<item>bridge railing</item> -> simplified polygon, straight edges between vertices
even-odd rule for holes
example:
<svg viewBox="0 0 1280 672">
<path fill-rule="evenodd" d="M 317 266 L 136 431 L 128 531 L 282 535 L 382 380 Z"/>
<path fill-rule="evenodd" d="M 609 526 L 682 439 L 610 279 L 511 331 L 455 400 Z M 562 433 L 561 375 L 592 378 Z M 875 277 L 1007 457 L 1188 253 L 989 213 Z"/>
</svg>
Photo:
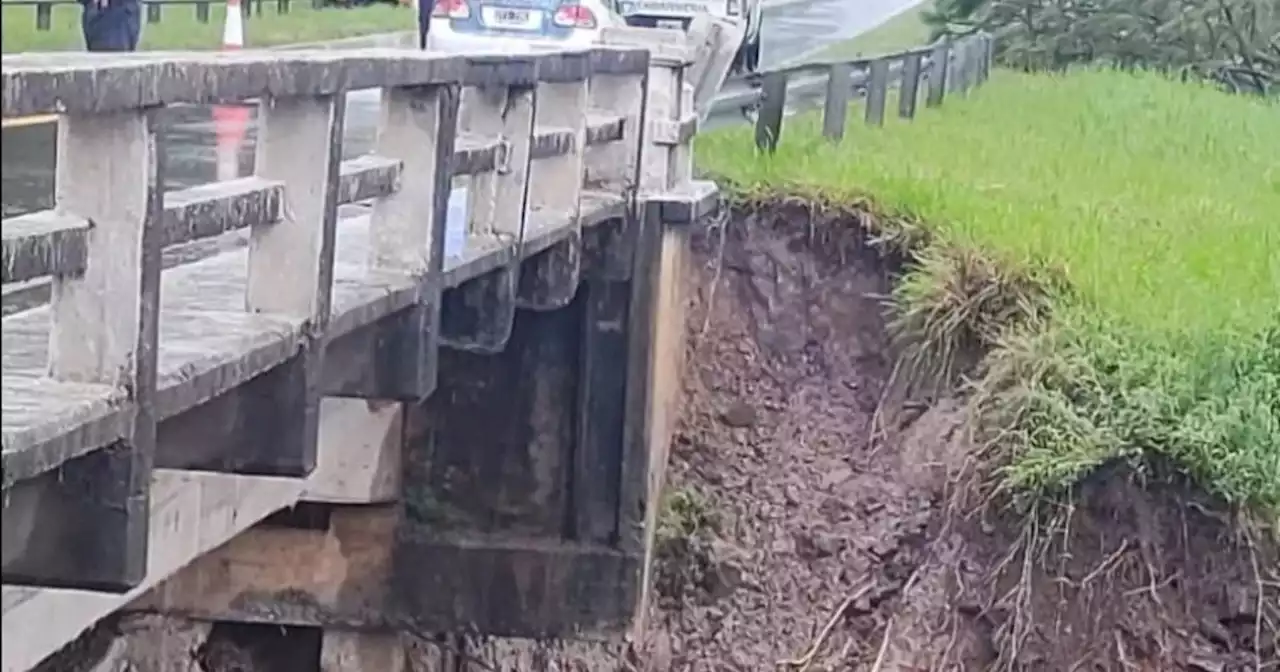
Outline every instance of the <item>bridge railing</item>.
<svg viewBox="0 0 1280 672">
<path fill-rule="evenodd" d="M 51 276 L 51 305 L 4 318 L 4 491 L 51 471 L 92 497 L 79 497 L 72 536 L 87 553 L 5 555 L 4 583 L 124 591 L 147 577 L 148 490 L 152 468 L 200 468 L 231 473 L 304 477 L 316 466 L 316 409 L 321 395 L 420 399 L 434 389 L 436 349 L 441 345 L 482 352 L 500 350 L 510 335 L 515 308 L 551 309 L 571 299 L 584 265 L 598 264 L 629 275 L 640 243 L 638 195 L 682 190 L 683 197 L 650 208 L 667 220 L 695 218 L 714 199 L 713 187 L 687 188 L 689 149 L 696 125 L 678 112 L 679 67 L 652 68 L 648 49 L 606 46 L 581 52 L 457 57 L 398 50 L 138 54 L 107 59 L 86 54 L 32 54 L 3 57 L 4 116 L 59 113 L 56 208 L 3 222 L 3 282 Z M 161 110 L 168 105 L 234 102 L 261 99 L 255 176 L 166 194 Z M 246 437 L 228 455 L 186 455 L 177 441 L 157 440 L 157 425 L 252 381 L 272 403 L 256 413 L 242 408 L 235 428 Z M 342 162 L 340 155 L 345 91 L 384 87 L 383 117 L 376 153 Z M 231 254 L 161 272 L 161 247 L 239 228 L 251 229 L 247 262 Z M 465 246 L 446 258 L 444 244 L 450 186 L 456 178 L 469 182 Z M 324 367 L 324 351 L 367 348 L 371 365 L 356 373 Z M 395 314 L 412 325 L 389 346 L 353 334 Z M 339 204 L 375 199 L 368 227 L 339 227 Z M 607 224 L 612 228 L 599 245 L 584 246 L 583 229 Z"/>
</svg>

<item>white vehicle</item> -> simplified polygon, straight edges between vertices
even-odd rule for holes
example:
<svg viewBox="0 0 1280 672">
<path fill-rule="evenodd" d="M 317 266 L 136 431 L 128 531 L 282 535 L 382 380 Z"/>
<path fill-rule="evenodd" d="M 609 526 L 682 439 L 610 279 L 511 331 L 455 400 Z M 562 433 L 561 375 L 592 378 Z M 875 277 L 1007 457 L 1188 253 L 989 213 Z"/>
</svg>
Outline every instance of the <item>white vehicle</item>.
<svg viewBox="0 0 1280 672">
<path fill-rule="evenodd" d="M 598 42 L 600 30 L 605 27 L 626 25 L 610 6 L 610 0 L 435 0 L 425 45 L 428 50 L 459 52 L 493 49 L 523 51 L 540 46 L 588 46 Z"/>
<path fill-rule="evenodd" d="M 758 71 L 760 63 L 762 24 L 762 0 L 609 0 L 615 3 L 616 10 L 630 26 L 687 29 L 695 17 L 701 14 L 710 14 L 716 18 L 743 23 L 743 41 L 736 55 L 730 72 L 749 73 Z"/>
</svg>

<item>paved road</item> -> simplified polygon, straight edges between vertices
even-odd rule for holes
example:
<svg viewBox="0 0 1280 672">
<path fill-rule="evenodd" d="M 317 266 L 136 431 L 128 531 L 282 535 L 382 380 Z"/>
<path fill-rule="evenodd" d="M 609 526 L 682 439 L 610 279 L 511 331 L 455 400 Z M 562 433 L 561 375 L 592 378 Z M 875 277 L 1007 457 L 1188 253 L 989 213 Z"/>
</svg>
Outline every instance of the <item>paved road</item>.
<svg viewBox="0 0 1280 672">
<path fill-rule="evenodd" d="M 855 35 L 877 25 L 920 0 L 776 0 L 764 13 L 762 56 L 766 66 L 794 61 L 823 46 Z M 0 147 L 3 173 L 3 215 L 8 216 L 51 207 L 52 193 L 55 131 L 52 124 L 5 129 Z M 178 189 L 216 180 L 213 128 L 206 108 L 174 109 L 168 136 L 168 189 Z M 378 115 L 378 97 L 375 91 L 357 91 L 348 96 L 344 157 L 353 157 L 368 152 L 372 146 Z M 253 158 L 253 128 L 240 152 L 239 167 L 242 175 L 251 174 Z"/>
</svg>

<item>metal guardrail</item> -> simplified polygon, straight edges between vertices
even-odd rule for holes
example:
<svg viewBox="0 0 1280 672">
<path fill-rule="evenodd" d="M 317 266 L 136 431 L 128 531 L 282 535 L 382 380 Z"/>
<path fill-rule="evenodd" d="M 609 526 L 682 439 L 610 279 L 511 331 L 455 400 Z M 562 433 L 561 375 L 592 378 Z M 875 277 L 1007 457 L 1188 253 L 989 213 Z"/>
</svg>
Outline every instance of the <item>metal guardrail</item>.
<svg viewBox="0 0 1280 672">
<path fill-rule="evenodd" d="M 196 21 L 200 23 L 209 23 L 211 19 L 211 7 L 215 4 L 226 4 L 215 0 L 141 0 L 148 23 L 155 24 L 161 22 L 165 7 L 194 7 Z M 35 7 L 36 30 L 41 31 L 50 31 L 52 26 L 52 14 L 55 6 L 80 6 L 79 0 L 4 0 L 4 7 L 19 6 Z M 268 0 L 244 0 L 240 6 L 242 12 L 247 19 L 254 15 L 262 16 Z M 288 14 L 294 0 L 271 0 L 278 14 Z M 335 4 L 332 0 L 309 0 L 310 7 L 319 8 Z"/>
<path fill-rule="evenodd" d="M 767 151 L 776 150 L 786 109 L 820 102 L 823 107 L 823 134 L 836 142 L 843 137 L 850 99 L 866 97 L 865 119 L 868 124 L 883 124 L 889 91 L 894 85 L 900 88 L 898 115 L 903 118 L 914 118 L 921 89 L 925 91 L 925 104 L 931 108 L 940 105 L 949 93 L 963 94 L 986 81 L 990 73 L 993 39 L 987 33 L 976 33 L 959 39 L 910 49 L 869 59 L 804 63 L 758 73 L 739 79 L 746 86 L 730 88 L 718 97 L 712 109 L 714 115 L 756 109 L 756 144 Z"/>
</svg>

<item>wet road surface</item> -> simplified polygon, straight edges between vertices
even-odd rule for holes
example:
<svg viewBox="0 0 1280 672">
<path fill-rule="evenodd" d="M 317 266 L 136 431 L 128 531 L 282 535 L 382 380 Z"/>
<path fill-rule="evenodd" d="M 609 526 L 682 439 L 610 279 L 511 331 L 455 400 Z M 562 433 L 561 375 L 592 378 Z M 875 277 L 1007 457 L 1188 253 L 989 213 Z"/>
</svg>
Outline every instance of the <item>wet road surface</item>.
<svg viewBox="0 0 1280 672">
<path fill-rule="evenodd" d="M 766 7 L 762 36 L 762 57 L 765 67 L 794 61 L 823 46 L 855 35 L 877 25 L 919 0 L 783 0 Z M 56 126 L 52 123 L 5 129 L 0 147 L 2 170 L 3 215 L 9 216 L 51 207 L 52 203 Z M 217 166 L 213 125 L 208 108 L 192 107 L 170 109 L 165 140 L 167 151 L 167 189 L 180 189 L 217 180 Z M 376 90 L 354 91 L 348 96 L 343 158 L 359 156 L 372 150 L 379 110 L 379 96 Z M 251 122 L 248 133 L 239 153 L 238 169 L 241 176 L 251 174 L 253 169 L 254 129 Z"/>
</svg>

